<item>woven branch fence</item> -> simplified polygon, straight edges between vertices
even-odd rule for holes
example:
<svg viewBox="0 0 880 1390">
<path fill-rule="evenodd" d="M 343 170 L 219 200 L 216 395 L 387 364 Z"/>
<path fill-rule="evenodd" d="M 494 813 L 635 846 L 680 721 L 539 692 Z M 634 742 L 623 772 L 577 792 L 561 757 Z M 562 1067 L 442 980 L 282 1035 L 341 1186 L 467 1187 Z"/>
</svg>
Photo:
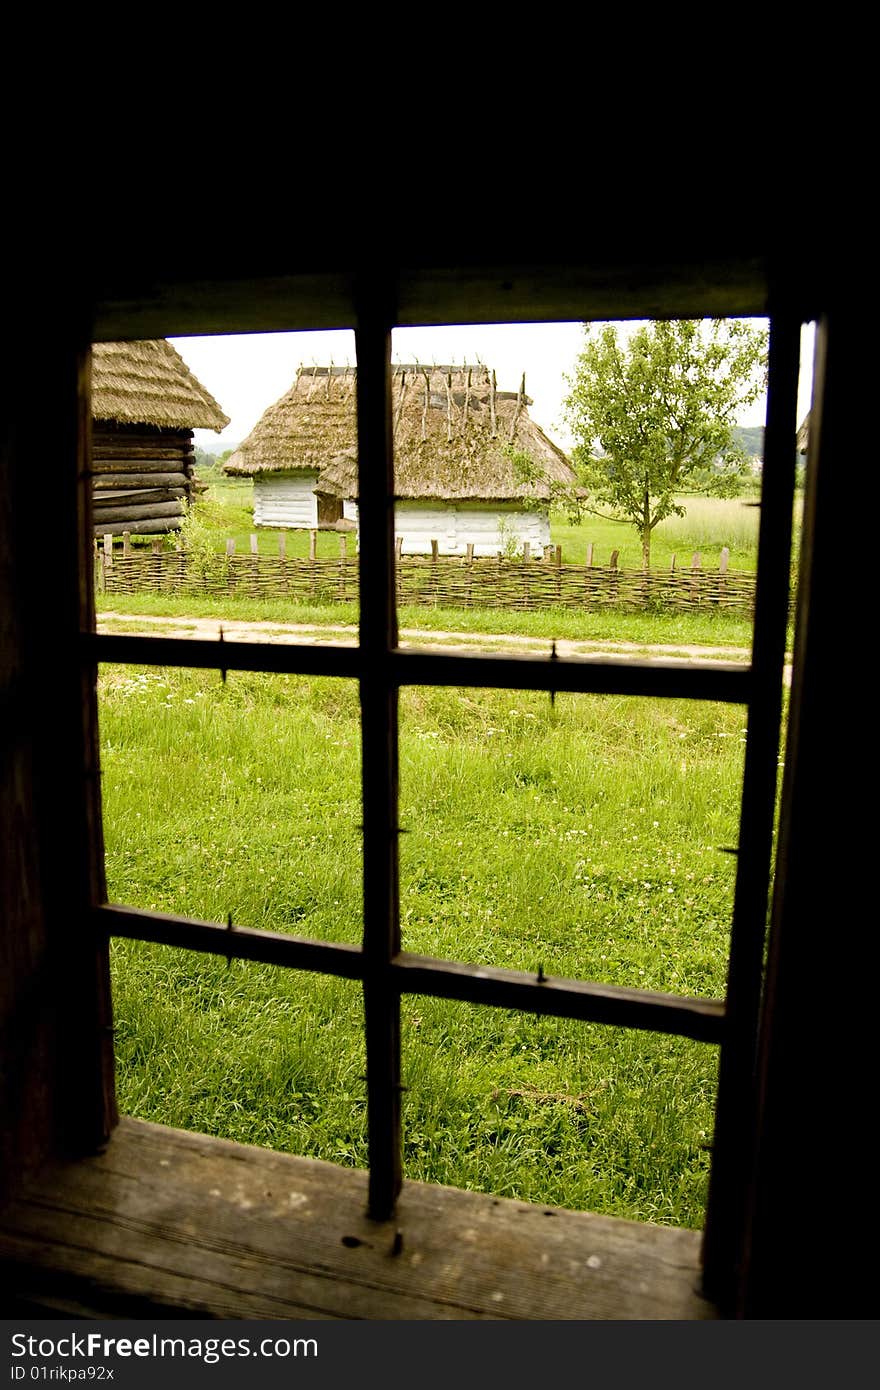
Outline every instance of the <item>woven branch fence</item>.
<svg viewBox="0 0 880 1390">
<path fill-rule="evenodd" d="M 692 555 L 689 566 L 661 571 L 619 569 L 615 551 L 608 566 L 593 564 L 591 546 L 586 565 L 563 563 L 560 546 L 540 558 L 405 556 L 396 559 L 398 605 L 517 610 L 556 608 L 648 610 L 722 609 L 749 614 L 754 607 L 755 575 L 727 570 L 725 550 L 718 570 L 703 570 L 699 554 Z M 164 551 L 158 541 L 150 551 L 124 542 L 122 553 L 114 553 L 107 537 L 102 549 L 96 544 L 95 583 L 104 594 L 155 592 L 176 595 L 237 595 L 249 598 L 280 598 L 299 603 L 356 605 L 359 597 L 358 555 L 347 555 L 343 537 L 338 558 L 317 558 L 313 538 L 310 558 L 288 558 L 282 551 L 277 557 L 258 553 L 254 536 L 249 554 L 235 554 L 234 543 L 228 541 L 226 553 L 210 556 Z"/>
</svg>

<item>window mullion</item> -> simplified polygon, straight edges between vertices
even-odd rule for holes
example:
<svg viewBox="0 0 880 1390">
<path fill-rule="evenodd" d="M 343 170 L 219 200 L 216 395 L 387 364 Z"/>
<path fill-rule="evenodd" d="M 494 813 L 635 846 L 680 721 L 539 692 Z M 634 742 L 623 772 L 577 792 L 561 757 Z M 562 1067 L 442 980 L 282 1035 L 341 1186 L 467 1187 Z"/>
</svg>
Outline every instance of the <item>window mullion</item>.
<svg viewBox="0 0 880 1390">
<path fill-rule="evenodd" d="M 801 323 L 796 315 L 773 317 L 770 333 L 767 410 L 764 449 L 750 697 L 738 847 L 738 857 L 728 976 L 726 1040 L 721 1050 L 713 1161 L 704 1247 L 705 1285 L 712 1296 L 729 1301 L 738 1261 L 753 1129 L 755 1063 L 770 882 L 781 723 L 783 674 L 789 606 L 791 540 L 796 458 L 796 421 Z"/>
<path fill-rule="evenodd" d="M 360 610 L 364 904 L 364 992 L 369 1150 L 369 1213 L 374 1219 L 385 1220 L 392 1214 L 402 1180 L 400 1116 L 400 1042 L 399 997 L 390 966 L 400 947 L 398 866 L 398 699 L 390 657 L 397 643 L 396 600 L 394 577 L 394 489 L 390 389 L 391 327 L 385 318 L 371 312 L 360 315 L 356 333 L 360 551 Z"/>
</svg>

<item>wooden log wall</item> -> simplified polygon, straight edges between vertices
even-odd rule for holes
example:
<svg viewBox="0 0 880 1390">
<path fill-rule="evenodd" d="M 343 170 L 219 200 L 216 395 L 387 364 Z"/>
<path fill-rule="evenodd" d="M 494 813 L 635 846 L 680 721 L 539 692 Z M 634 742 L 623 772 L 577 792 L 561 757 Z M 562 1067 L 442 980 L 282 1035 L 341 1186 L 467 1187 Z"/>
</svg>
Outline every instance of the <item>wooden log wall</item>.
<svg viewBox="0 0 880 1390">
<path fill-rule="evenodd" d="M 140 426 L 122 426 L 103 421 L 94 421 L 92 438 L 93 535 L 130 533 L 139 535 L 160 534 L 179 529 L 193 490 L 194 478 L 194 450 L 191 430 L 163 430 Z"/>
<path fill-rule="evenodd" d="M 400 605 L 523 610 L 552 608 L 663 611 L 709 609 L 751 613 L 754 604 L 755 578 L 752 573 L 703 569 L 696 554 L 690 566 L 666 571 L 621 570 L 616 566 L 616 553 L 605 567 L 592 561 L 585 565 L 563 564 L 558 546 L 542 561 L 495 558 L 397 556 L 397 598 Z M 196 564 L 188 564 L 186 554 L 138 546 L 121 555 L 104 549 L 96 551 L 96 580 L 106 593 L 153 591 L 177 594 L 237 594 L 243 597 L 280 598 L 317 604 L 358 603 L 358 556 L 349 555 L 342 535 L 339 558 L 287 558 L 284 533 L 280 534 L 278 556 L 260 554 L 251 546 L 250 553 L 236 554 L 234 541 L 207 566 L 202 556 Z"/>
</svg>

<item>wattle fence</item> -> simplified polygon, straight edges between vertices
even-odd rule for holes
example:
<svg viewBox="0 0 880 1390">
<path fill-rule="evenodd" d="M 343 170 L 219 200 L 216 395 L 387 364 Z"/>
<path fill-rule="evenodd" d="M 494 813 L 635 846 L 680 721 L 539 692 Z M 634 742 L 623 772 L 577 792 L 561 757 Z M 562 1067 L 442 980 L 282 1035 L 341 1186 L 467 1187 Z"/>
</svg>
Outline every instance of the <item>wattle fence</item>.
<svg viewBox="0 0 880 1390">
<path fill-rule="evenodd" d="M 754 607 L 755 574 L 729 571 L 725 548 L 717 570 L 705 570 L 697 553 L 686 566 L 647 571 L 619 569 L 616 550 L 607 565 L 593 564 L 593 546 L 589 546 L 586 564 L 563 563 L 561 546 L 549 549 L 542 558 L 473 557 L 439 557 L 435 549 L 433 556 L 397 556 L 397 604 L 460 608 L 527 610 L 553 608 L 661 611 L 701 609 L 750 613 Z M 124 542 L 121 554 L 106 543 L 95 547 L 95 573 L 98 590 L 108 595 L 152 592 L 174 595 L 232 595 L 254 599 L 286 599 L 299 604 L 358 604 L 359 566 L 357 554 L 348 555 L 343 535 L 338 558 L 317 558 L 313 539 L 309 558 L 288 558 L 281 543 L 279 556 L 259 554 L 255 535 L 249 553 L 236 554 L 233 541 L 228 542 L 225 554 L 208 555 L 164 550 L 158 541 L 149 550 Z"/>
</svg>

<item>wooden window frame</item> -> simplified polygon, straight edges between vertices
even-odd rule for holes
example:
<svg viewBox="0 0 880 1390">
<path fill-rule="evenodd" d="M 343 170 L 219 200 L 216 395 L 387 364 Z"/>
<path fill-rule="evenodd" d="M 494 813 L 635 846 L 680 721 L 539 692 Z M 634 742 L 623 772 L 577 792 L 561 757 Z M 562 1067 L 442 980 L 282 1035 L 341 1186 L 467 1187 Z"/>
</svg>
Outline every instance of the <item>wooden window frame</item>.
<svg viewBox="0 0 880 1390">
<path fill-rule="evenodd" d="M 77 462 L 75 489 L 76 535 L 67 530 L 68 568 L 79 573 L 76 632 L 65 614 L 58 624 L 69 658 L 62 704 L 68 753 L 61 809 L 76 809 L 69 863 L 77 868 L 71 908 L 50 902 L 50 916 L 71 918 L 80 931 L 53 945 L 54 963 L 81 992 L 75 1009 L 67 1005 L 58 1026 L 74 1041 L 56 1061 L 54 1124 L 68 1151 L 92 1151 L 115 1126 L 108 945 L 113 934 L 359 979 L 364 986 L 370 1152 L 369 1211 L 376 1221 L 390 1216 L 401 1185 L 399 996 L 409 992 L 688 1036 L 721 1046 L 718 1117 L 705 1240 L 705 1289 L 724 1308 L 742 1305 L 747 1233 L 754 1213 L 754 1169 L 765 929 L 769 897 L 788 594 L 799 335 L 804 313 L 797 301 L 768 306 L 765 286 L 748 266 L 731 289 L 729 274 L 713 292 L 703 279 L 668 292 L 664 267 L 651 288 L 622 306 L 632 312 L 686 317 L 712 313 L 771 314 L 770 379 L 752 663 L 745 669 L 417 653 L 398 648 L 396 631 L 390 407 L 390 333 L 397 324 L 446 321 L 482 321 L 614 317 L 621 293 L 601 276 L 533 272 L 521 278 L 480 268 L 453 283 L 427 272 L 336 278 L 307 275 L 278 284 L 207 286 L 171 284 L 161 295 L 134 305 L 116 294 L 99 301 L 88 337 L 112 338 L 277 328 L 354 327 L 357 336 L 359 461 L 361 470 L 361 633 L 357 650 L 234 645 L 95 634 L 91 569 L 86 318 L 58 350 L 56 438 Z M 415 956 L 400 949 L 397 872 L 397 690 L 407 684 L 467 685 L 719 700 L 748 706 L 749 718 L 727 1001 L 685 1000 L 607 985 L 549 979 Z M 104 884 L 97 746 L 96 672 L 100 661 L 354 677 L 360 682 L 363 720 L 364 938 L 362 949 L 241 928 L 231 934 L 218 925 L 107 904 Z M 59 830 L 58 817 L 42 808 L 44 838 Z"/>
</svg>

